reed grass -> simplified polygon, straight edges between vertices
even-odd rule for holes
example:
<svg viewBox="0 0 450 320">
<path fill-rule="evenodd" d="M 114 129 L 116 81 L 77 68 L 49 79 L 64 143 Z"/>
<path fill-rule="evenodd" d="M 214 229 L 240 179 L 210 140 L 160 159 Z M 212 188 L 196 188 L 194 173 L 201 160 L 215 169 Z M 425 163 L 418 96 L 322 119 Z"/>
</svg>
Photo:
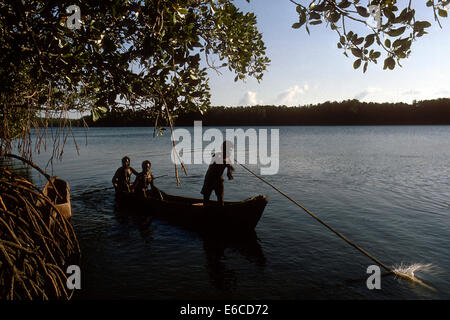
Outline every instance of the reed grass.
<svg viewBox="0 0 450 320">
<path fill-rule="evenodd" d="M 67 289 L 66 285 L 67 277 L 65 271 L 68 265 L 78 263 L 81 255 L 76 235 L 70 221 L 60 215 L 51 200 L 43 194 L 41 190 L 25 179 L 4 168 L 0 168 L 0 299 L 7 300 L 39 300 L 58 299 L 67 300 L 72 297 L 73 292 Z"/>
</svg>

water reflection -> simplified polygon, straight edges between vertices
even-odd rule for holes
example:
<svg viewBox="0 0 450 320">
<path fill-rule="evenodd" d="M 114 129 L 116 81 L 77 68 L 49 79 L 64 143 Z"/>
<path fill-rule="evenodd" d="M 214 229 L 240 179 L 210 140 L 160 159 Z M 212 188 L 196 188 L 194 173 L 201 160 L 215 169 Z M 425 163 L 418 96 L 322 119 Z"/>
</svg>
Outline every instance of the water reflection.
<svg viewBox="0 0 450 320">
<path fill-rule="evenodd" d="M 140 214 L 123 206 L 115 202 L 114 207 L 114 215 L 117 221 L 121 225 L 129 225 L 131 224 L 136 226 L 145 242 L 152 240 L 152 235 L 156 227 L 153 223 L 154 219 L 152 216 Z"/>
<path fill-rule="evenodd" d="M 237 279 L 236 272 L 232 267 L 227 255 L 228 252 L 236 253 L 260 269 L 266 267 L 266 259 L 258 239 L 255 231 L 250 233 L 243 235 L 236 235 L 223 233 L 205 233 L 201 234 L 206 258 L 206 267 L 212 283 L 217 289 L 225 291 L 234 291 L 237 285 Z"/>
</svg>

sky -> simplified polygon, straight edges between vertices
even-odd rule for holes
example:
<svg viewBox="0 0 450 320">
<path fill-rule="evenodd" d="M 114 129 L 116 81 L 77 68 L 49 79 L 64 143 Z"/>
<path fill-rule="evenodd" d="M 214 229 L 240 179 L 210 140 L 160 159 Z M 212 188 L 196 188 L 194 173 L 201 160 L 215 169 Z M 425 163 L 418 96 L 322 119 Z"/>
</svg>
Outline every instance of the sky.
<svg viewBox="0 0 450 320">
<path fill-rule="evenodd" d="M 376 65 L 370 63 L 367 71 L 364 75 L 361 69 L 353 70 L 354 57 L 346 58 L 337 47 L 338 38 L 336 32 L 321 25 L 310 27 L 311 35 L 308 35 L 304 28 L 292 30 L 291 25 L 299 20 L 294 5 L 288 0 L 251 0 L 249 4 L 244 0 L 236 0 L 235 4 L 245 12 L 252 11 L 257 15 L 259 29 L 267 48 L 266 53 L 272 61 L 260 83 L 250 78 L 245 81 L 234 82 L 235 75 L 224 68 L 220 76 L 214 70 L 209 70 L 211 94 L 211 106 L 281 105 L 294 106 L 352 99 L 369 102 L 405 102 L 446 97 L 450 98 L 450 18 L 441 18 L 442 30 L 434 21 L 431 9 L 425 6 L 425 0 L 414 0 L 413 4 L 420 20 L 426 19 L 432 23 L 429 32 L 412 45 L 412 53 L 408 59 L 401 60 L 403 67 L 392 70 L 383 70 L 383 62 L 382 58 Z M 359 31 L 366 26 L 355 26 Z"/>
</svg>

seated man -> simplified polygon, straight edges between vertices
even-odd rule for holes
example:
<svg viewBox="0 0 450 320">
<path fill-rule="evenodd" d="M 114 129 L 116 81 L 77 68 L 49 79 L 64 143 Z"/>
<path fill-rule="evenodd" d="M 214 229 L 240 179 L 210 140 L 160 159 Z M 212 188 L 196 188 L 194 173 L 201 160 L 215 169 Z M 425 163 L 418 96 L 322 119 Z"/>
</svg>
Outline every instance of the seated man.
<svg viewBox="0 0 450 320">
<path fill-rule="evenodd" d="M 227 176 L 229 180 L 233 180 L 232 172 L 234 169 L 231 164 L 230 155 L 231 157 L 233 146 L 231 141 L 225 141 L 222 146 L 222 153 L 214 154 L 211 163 L 208 168 L 207 172 L 205 176 L 203 187 L 201 193 L 203 194 L 204 204 L 205 205 L 209 204 L 209 199 L 212 192 L 214 189 L 219 205 L 224 205 L 223 196 L 224 198 L 224 180 L 222 175 L 226 167 L 227 169 Z"/>
<path fill-rule="evenodd" d="M 137 196 L 143 198 L 149 196 L 153 196 L 162 199 L 162 196 L 159 190 L 154 185 L 154 177 L 151 171 L 151 161 L 145 160 L 142 164 L 142 172 L 138 173 L 133 185 L 133 190 Z M 148 190 L 148 185 L 152 186 L 150 192 Z"/>
<path fill-rule="evenodd" d="M 147 196 L 148 186 L 151 185 L 153 189 L 153 175 L 151 172 L 151 162 L 147 160 L 146 160 L 142 162 L 142 172 L 138 173 L 134 182 L 133 187 L 133 191 L 140 197 L 145 197 Z"/>
<path fill-rule="evenodd" d="M 130 166 L 130 158 L 126 156 L 122 159 L 122 167 L 118 168 L 115 173 L 112 179 L 112 183 L 114 187 L 116 192 L 131 192 L 131 184 L 130 182 L 131 174 L 138 175 L 137 171 Z"/>
</svg>

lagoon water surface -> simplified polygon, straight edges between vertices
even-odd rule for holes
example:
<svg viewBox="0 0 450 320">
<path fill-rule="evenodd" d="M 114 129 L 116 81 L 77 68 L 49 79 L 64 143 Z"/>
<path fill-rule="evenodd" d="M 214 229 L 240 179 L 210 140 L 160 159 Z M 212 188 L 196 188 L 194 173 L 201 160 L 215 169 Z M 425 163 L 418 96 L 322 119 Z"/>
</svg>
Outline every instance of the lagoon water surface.
<svg viewBox="0 0 450 320">
<path fill-rule="evenodd" d="M 268 186 L 262 183 L 237 165 L 233 181 L 225 180 L 225 200 L 240 200 L 259 194 L 266 194 L 270 199 L 254 234 L 242 239 L 225 236 L 207 236 L 156 220 L 122 211 L 115 206 L 113 189 L 86 194 L 90 191 L 111 186 L 111 178 L 124 155 L 130 156 L 132 166 L 140 171 L 140 163 L 146 159 L 151 160 L 154 176 L 169 174 L 154 183 L 164 191 L 179 195 L 198 197 L 207 165 L 187 165 L 188 177 L 180 173 L 181 185 L 177 187 L 170 155 L 171 143 L 167 133 L 162 137 L 153 138 L 153 128 L 90 128 L 86 146 L 84 129 L 74 129 L 80 149 L 78 156 L 71 140 L 67 142 L 62 162 L 55 161 L 52 173 L 68 181 L 71 187 L 73 222 L 82 250 L 82 288 L 75 296 L 79 299 L 450 299 L 450 126 L 343 126 L 339 127 L 280 127 L 280 169 L 277 175 L 265 177 L 343 234 L 389 266 L 418 264 L 415 275 L 433 287 L 435 291 L 388 276 L 381 277 L 381 290 L 369 290 L 366 285 L 367 269 L 372 262 Z M 34 156 L 34 161 L 44 168 L 48 159 L 48 153 Z M 34 182 L 43 186 L 43 178 L 33 171 Z"/>
</svg>

